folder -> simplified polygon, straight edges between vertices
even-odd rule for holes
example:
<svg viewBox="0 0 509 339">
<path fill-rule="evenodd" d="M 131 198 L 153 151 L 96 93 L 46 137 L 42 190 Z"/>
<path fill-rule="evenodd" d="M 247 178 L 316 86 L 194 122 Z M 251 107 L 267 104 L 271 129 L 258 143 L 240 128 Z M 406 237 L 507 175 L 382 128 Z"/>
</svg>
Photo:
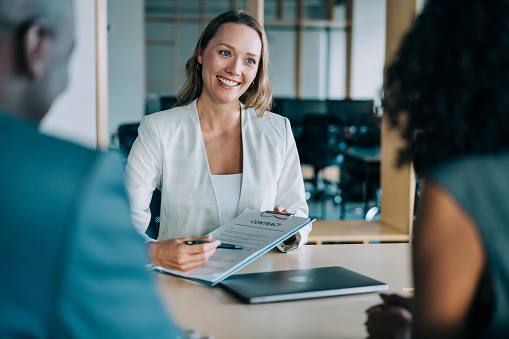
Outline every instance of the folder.
<svg viewBox="0 0 509 339">
<path fill-rule="evenodd" d="M 158 265 L 151 269 L 164 273 L 214 286 L 271 249 L 296 233 L 302 228 L 316 219 L 298 217 L 288 213 L 279 213 L 271 211 L 258 211 L 246 208 L 239 216 L 210 233 L 213 240 L 219 240 L 223 243 L 228 243 L 241 246 L 242 250 L 235 250 L 218 248 L 205 265 L 199 267 L 188 272 L 167 269 Z"/>
</svg>

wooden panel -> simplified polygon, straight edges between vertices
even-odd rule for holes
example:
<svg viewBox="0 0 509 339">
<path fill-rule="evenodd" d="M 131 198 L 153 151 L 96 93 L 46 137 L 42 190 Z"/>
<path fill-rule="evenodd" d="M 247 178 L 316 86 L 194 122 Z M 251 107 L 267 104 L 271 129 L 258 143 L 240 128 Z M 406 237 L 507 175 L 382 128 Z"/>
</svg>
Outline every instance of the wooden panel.
<svg viewBox="0 0 509 339">
<path fill-rule="evenodd" d="M 411 235 L 413 222 L 413 211 L 415 191 L 415 178 L 412 165 L 406 165 L 400 168 L 396 168 L 397 153 L 403 142 L 401 137 L 399 131 L 391 129 L 385 116 L 382 120 L 381 149 L 381 186 L 382 190 L 381 205 L 381 222 L 385 225 L 399 231 Z M 416 15 L 420 7 L 420 0 L 387 0 L 386 33 L 386 67 L 391 63 L 399 47 L 401 40 L 413 23 Z"/>
<path fill-rule="evenodd" d="M 302 56 L 301 48 L 302 50 L 302 40 L 303 22 L 305 14 L 304 11 L 304 0 L 297 0 L 297 20 L 296 33 L 295 37 L 296 41 L 295 47 L 296 45 L 295 66 L 295 95 L 296 99 L 301 99 L 301 90 L 302 74 L 301 70 Z"/>
<path fill-rule="evenodd" d="M 352 41 L 353 39 L 352 34 L 353 28 L 353 24 L 348 26 L 346 30 L 346 65 L 345 72 L 346 70 L 345 81 L 345 99 L 351 99 L 351 85 L 352 63 Z M 346 0 L 346 18 L 347 22 L 352 22 L 353 16 L 353 0 Z"/>
<path fill-rule="evenodd" d="M 96 79 L 97 85 L 96 89 L 97 103 L 97 149 L 105 151 L 109 148 L 108 112 L 108 73 L 107 24 L 107 0 L 96 0 Z"/>
<path fill-rule="evenodd" d="M 386 0 L 386 6 L 387 10 L 386 19 L 386 65 L 390 64 L 398 49 L 402 38 L 403 38 L 408 30 L 412 25 L 421 6 L 421 0 Z"/>
<path fill-rule="evenodd" d="M 246 10 L 254 16 L 262 27 L 264 26 L 264 0 L 246 0 Z"/>
</svg>

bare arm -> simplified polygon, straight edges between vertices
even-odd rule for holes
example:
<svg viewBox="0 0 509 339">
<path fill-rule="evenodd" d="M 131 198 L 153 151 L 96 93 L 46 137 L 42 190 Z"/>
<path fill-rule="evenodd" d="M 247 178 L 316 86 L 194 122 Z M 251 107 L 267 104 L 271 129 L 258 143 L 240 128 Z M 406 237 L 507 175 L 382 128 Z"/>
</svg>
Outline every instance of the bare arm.
<svg viewBox="0 0 509 339">
<path fill-rule="evenodd" d="M 471 218 L 446 191 L 433 183 L 428 183 L 423 193 L 418 217 L 415 227 L 415 242 L 413 248 L 413 259 L 415 290 L 415 294 L 413 338 L 460 338 L 468 336 L 468 315 L 485 262 L 484 252 L 479 234 L 475 224 Z"/>
</svg>

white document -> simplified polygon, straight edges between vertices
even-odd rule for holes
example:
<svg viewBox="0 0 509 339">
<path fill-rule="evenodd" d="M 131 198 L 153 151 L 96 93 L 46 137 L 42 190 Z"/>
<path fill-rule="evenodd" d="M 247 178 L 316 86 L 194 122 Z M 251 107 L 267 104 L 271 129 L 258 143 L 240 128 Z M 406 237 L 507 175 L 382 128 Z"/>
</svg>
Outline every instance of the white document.
<svg viewBox="0 0 509 339">
<path fill-rule="evenodd" d="M 216 252 L 211 256 L 206 264 L 188 272 L 172 270 L 157 266 L 152 269 L 180 277 L 194 280 L 214 286 L 250 262 L 271 249 L 297 232 L 303 227 L 315 219 L 312 219 L 273 213 L 246 209 L 239 216 L 210 233 L 213 240 L 219 240 L 223 243 L 242 246 L 242 250 L 234 249 L 217 248 Z"/>
</svg>

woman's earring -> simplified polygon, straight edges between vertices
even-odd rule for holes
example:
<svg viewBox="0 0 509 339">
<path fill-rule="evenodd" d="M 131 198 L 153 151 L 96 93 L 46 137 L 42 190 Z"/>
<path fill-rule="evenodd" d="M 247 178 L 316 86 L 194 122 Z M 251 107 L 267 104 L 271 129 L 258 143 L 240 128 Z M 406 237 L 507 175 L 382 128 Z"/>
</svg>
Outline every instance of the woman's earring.
<svg viewBox="0 0 509 339">
<path fill-rule="evenodd" d="M 201 71 L 201 64 L 199 63 L 198 62 L 197 67 L 198 71 Z"/>
</svg>

